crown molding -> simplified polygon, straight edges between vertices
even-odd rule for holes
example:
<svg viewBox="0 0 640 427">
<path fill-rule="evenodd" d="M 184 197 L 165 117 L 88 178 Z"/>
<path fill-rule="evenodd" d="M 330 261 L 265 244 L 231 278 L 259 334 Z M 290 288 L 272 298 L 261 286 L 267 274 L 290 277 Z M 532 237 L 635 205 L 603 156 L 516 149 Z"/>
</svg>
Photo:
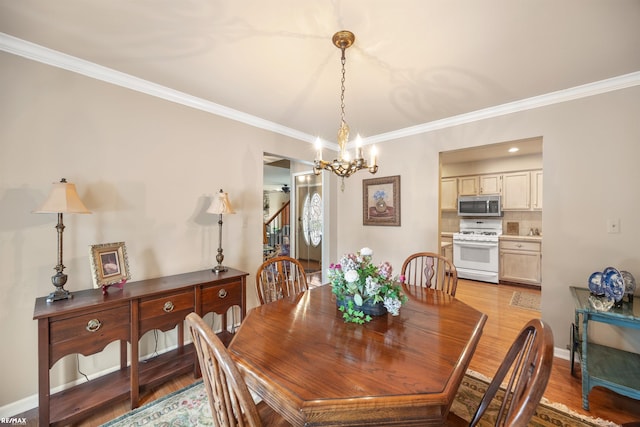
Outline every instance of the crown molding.
<svg viewBox="0 0 640 427">
<path fill-rule="evenodd" d="M 169 88 L 152 82 L 57 51 L 2 33 L 0 33 L 0 49 L 9 53 L 89 77 L 156 97 L 250 125 L 254 127 L 281 134 L 299 140 L 315 143 L 315 136 L 310 135 L 255 116 Z"/>
<path fill-rule="evenodd" d="M 560 103 L 592 96 L 640 85 L 640 72 L 632 73 L 603 80 L 521 100 L 442 119 L 373 136 L 363 139 L 363 144 L 372 144 L 420 134 L 473 122 Z"/>
<path fill-rule="evenodd" d="M 103 81 L 233 120 L 258 128 L 280 134 L 309 143 L 314 145 L 316 137 L 288 127 L 178 91 L 87 61 L 11 36 L 5 33 L 0 33 L 0 49 L 19 56 Z M 640 71 L 525 99 L 516 101 L 434 121 L 368 137 L 362 140 L 363 146 L 415 135 L 509 114 L 583 98 L 640 85 Z M 323 141 L 323 147 L 338 151 L 338 144 L 331 142 Z"/>
</svg>

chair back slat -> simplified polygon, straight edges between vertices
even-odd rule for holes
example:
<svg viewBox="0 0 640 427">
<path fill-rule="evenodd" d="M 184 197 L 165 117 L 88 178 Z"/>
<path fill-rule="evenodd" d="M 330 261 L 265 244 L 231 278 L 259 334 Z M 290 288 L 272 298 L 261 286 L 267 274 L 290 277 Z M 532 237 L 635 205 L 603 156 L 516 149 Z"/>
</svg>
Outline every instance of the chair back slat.
<svg viewBox="0 0 640 427">
<path fill-rule="evenodd" d="M 190 331 L 197 354 L 207 394 L 211 408 L 213 425 L 217 427 L 228 427 L 237 426 L 258 427 L 262 426 L 260 415 L 243 378 L 224 345 L 210 327 L 195 313 L 190 313 L 186 318 L 186 322 Z"/>
<path fill-rule="evenodd" d="M 410 255 L 404 262 L 400 273 L 405 277 L 404 284 L 407 292 L 411 294 L 421 294 L 426 289 L 434 289 L 441 290 L 450 295 L 455 296 L 457 285 L 457 271 L 454 265 L 446 258 L 438 254 L 429 252 L 421 252 Z"/>
<path fill-rule="evenodd" d="M 256 287 L 259 299 L 261 304 L 265 304 L 290 296 L 295 295 L 308 289 L 305 270 L 301 263 L 296 259 L 286 256 L 278 256 L 270 259 L 264 262 L 258 269 L 256 273 Z"/>
<path fill-rule="evenodd" d="M 523 328 L 509 350 L 494 377 L 490 383 L 470 424 L 471 427 L 477 425 L 502 385 L 505 391 L 497 417 L 495 426 L 526 427 L 533 416 L 546 388 L 552 367 L 554 346 L 552 329 L 540 319 L 533 319 Z"/>
</svg>

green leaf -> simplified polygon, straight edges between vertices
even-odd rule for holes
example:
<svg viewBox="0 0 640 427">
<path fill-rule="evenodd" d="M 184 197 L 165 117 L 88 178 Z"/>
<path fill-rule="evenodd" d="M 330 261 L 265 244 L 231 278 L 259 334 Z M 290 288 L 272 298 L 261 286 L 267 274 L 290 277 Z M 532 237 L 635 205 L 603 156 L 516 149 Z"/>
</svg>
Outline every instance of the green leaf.
<svg viewBox="0 0 640 427">
<path fill-rule="evenodd" d="M 361 295 L 359 294 L 355 294 L 354 297 L 354 301 L 356 305 L 361 306 L 363 305 L 363 299 Z"/>
</svg>

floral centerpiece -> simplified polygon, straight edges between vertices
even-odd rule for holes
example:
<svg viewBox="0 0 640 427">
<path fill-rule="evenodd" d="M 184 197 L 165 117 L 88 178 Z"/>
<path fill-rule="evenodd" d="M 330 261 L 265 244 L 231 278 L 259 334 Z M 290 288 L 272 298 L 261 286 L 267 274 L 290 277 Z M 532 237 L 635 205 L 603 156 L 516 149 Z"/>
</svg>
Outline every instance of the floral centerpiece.
<svg viewBox="0 0 640 427">
<path fill-rule="evenodd" d="M 376 304 L 383 307 L 388 312 L 395 316 L 399 314 L 401 305 L 407 300 L 397 279 L 392 276 L 393 270 L 390 262 L 384 262 L 377 266 L 372 263 L 373 250 L 365 247 L 356 253 L 349 253 L 342 256 L 339 264 L 330 264 L 328 275 L 332 288 L 332 292 L 336 295 L 339 308 L 343 313 L 344 321 L 362 324 L 371 320 L 371 314 L 376 314 L 375 310 L 369 312 L 368 307 Z M 400 276 L 400 282 L 404 277 Z"/>
</svg>

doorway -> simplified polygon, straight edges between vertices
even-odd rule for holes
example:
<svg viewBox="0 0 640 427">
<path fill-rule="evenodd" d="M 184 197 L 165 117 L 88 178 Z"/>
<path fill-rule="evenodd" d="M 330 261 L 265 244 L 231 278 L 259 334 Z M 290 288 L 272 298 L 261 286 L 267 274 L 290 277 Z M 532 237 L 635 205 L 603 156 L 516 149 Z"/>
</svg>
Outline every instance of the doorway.
<svg viewBox="0 0 640 427">
<path fill-rule="evenodd" d="M 298 259 L 304 266 L 309 285 L 322 284 L 322 258 L 324 242 L 323 197 L 322 175 L 316 176 L 309 168 L 308 164 L 268 153 L 264 153 L 263 176 L 263 220 L 264 224 L 263 247 L 263 260 L 279 255 L 286 255 Z"/>
</svg>

